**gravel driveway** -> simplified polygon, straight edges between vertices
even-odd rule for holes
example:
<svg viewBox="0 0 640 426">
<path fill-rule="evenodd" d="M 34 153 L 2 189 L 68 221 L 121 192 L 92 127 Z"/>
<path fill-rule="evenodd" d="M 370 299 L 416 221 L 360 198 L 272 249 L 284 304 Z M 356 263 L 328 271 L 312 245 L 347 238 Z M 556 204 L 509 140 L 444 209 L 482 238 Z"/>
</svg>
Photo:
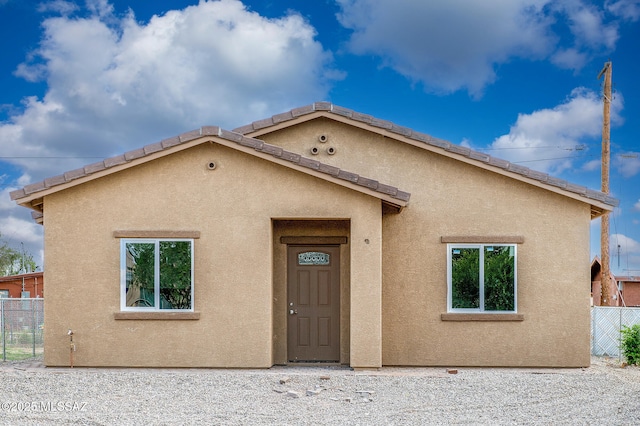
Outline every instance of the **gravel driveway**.
<svg viewBox="0 0 640 426">
<path fill-rule="evenodd" d="M 462 368 L 448 372 L 443 368 L 384 368 L 378 371 L 353 371 L 347 368 L 279 367 L 263 370 L 44 368 L 34 362 L 0 363 L 0 424 L 76 424 L 99 425 L 126 424 L 319 424 L 353 425 L 392 424 L 640 424 L 640 367 L 621 368 L 615 360 L 594 358 L 590 369 L 484 369 Z"/>
</svg>

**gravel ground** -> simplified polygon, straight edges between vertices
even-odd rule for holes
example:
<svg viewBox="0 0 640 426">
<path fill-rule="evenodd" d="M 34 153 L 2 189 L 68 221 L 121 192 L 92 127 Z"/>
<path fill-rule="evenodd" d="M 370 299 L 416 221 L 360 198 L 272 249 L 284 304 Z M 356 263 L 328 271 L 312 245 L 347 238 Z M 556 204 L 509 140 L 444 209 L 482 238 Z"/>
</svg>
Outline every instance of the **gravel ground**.
<svg viewBox="0 0 640 426">
<path fill-rule="evenodd" d="M 640 367 L 623 368 L 613 359 L 594 358 L 590 369 L 483 369 L 461 368 L 453 375 L 443 368 L 384 368 L 378 371 L 353 371 L 347 368 L 295 367 L 276 367 L 264 370 L 44 368 L 37 362 L 0 363 L 0 424 L 66 424 L 99 425 L 126 424 L 293 424 L 328 424 L 345 425 L 402 424 L 640 424 Z"/>
</svg>

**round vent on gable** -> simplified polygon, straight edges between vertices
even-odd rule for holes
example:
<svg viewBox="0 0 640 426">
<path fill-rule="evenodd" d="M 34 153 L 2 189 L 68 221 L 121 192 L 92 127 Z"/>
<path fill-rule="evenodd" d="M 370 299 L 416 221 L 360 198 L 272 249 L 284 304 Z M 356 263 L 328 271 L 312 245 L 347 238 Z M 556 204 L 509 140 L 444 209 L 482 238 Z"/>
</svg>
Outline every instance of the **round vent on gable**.
<svg viewBox="0 0 640 426">
<path fill-rule="evenodd" d="M 320 135 L 318 138 L 318 140 L 322 143 L 324 143 L 328 141 L 328 137 L 325 135 Z"/>
<path fill-rule="evenodd" d="M 311 154 L 316 155 L 319 153 L 319 149 L 317 147 L 313 147 L 312 149 L 311 147 Z"/>
<path fill-rule="evenodd" d="M 336 149 L 334 147 L 330 147 L 327 149 L 327 153 L 330 155 L 334 155 L 336 153 Z"/>
<path fill-rule="evenodd" d="M 210 170 L 214 170 L 216 168 L 216 164 L 214 162 L 210 162 L 207 164 L 207 168 Z"/>
</svg>

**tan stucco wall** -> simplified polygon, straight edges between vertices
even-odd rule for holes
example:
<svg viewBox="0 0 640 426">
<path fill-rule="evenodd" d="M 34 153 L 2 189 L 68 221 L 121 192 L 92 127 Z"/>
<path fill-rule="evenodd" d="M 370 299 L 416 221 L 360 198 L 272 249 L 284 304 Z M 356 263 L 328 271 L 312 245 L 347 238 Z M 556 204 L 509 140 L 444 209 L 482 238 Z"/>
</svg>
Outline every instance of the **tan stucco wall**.
<svg viewBox="0 0 640 426">
<path fill-rule="evenodd" d="M 358 318 L 351 317 L 347 323 L 352 334 L 346 353 L 352 366 L 379 366 L 382 358 L 380 313 L 382 296 L 381 275 L 382 222 L 380 200 L 222 146 L 208 143 L 44 197 L 47 295 L 45 314 L 45 363 L 50 366 L 69 365 L 68 328 L 73 329 L 77 350 L 74 354 L 75 366 L 115 366 L 270 367 L 274 361 L 273 321 L 274 315 L 273 219 L 339 219 L 349 221 L 350 310 L 357 308 Z M 194 242 L 194 305 L 200 316 L 199 320 L 114 320 L 114 314 L 120 311 L 120 242 L 112 233 L 117 230 L 146 230 L 199 231 L 202 235 Z M 212 160 L 218 165 L 214 171 L 205 167 Z"/>
<path fill-rule="evenodd" d="M 398 187 L 411 193 L 410 205 L 400 214 L 383 216 L 383 365 L 532 366 L 589 366 L 589 240 L 590 208 L 587 204 L 390 139 L 326 119 L 319 119 L 260 137 L 266 141 L 309 156 L 312 147 L 320 147 L 320 153 L 313 158 Z M 518 245 L 518 313 L 524 315 L 524 320 L 516 322 L 453 322 L 441 320 L 441 314 L 447 312 L 446 245 L 440 242 L 441 236 L 523 236 L 525 242 Z M 352 308 L 352 318 L 367 314 Z M 328 155 L 325 150 L 330 146 L 336 150 L 336 155 Z M 319 143 L 319 135 L 326 135 L 329 142 Z M 362 260 L 353 255 L 352 266 Z M 352 324 L 351 333 L 357 336 Z"/>
</svg>

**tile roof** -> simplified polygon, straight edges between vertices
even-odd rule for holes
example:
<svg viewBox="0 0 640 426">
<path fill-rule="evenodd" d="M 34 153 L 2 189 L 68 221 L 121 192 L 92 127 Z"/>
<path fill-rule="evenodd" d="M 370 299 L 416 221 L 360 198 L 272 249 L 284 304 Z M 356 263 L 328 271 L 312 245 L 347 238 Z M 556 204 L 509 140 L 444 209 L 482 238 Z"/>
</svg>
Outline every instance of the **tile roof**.
<svg viewBox="0 0 640 426">
<path fill-rule="evenodd" d="M 305 168 L 321 173 L 330 177 L 351 183 L 373 191 L 406 204 L 410 198 L 410 194 L 395 187 L 383 184 L 379 182 L 300 155 L 277 146 L 268 144 L 260 140 L 248 137 L 236 132 L 229 131 L 213 126 L 206 126 L 147 146 L 85 166 L 81 168 L 69 171 L 57 176 L 51 177 L 39 182 L 27 185 L 21 189 L 10 192 L 11 200 L 17 200 L 39 192 L 83 178 L 161 151 L 207 136 L 212 136 L 232 142 L 240 146 L 251 148 L 256 151 L 293 164 Z M 43 214 L 39 213 L 38 217 L 34 216 L 35 221 L 41 219 Z"/>
<path fill-rule="evenodd" d="M 601 202 L 612 207 L 618 206 L 618 200 L 604 193 L 575 184 L 526 167 L 457 145 L 405 127 L 399 126 L 391 122 L 383 120 L 326 102 L 316 102 L 316 103 L 298 108 L 263 119 L 235 129 L 234 132 L 245 134 L 251 133 L 311 114 L 320 112 L 329 115 L 335 115 L 348 118 L 350 120 L 372 126 L 424 144 L 433 147 L 491 166 L 496 167 L 539 182 L 548 185 L 556 187 L 592 200 Z"/>
<path fill-rule="evenodd" d="M 402 126 L 326 102 L 318 102 L 301 107 L 228 131 L 215 126 L 206 126 L 92 164 L 26 186 L 10 193 L 11 199 L 16 200 L 97 173 L 206 136 L 213 136 L 236 144 L 310 170 L 366 188 L 405 203 L 409 202 L 410 194 L 399 189 L 379 182 L 300 155 L 282 148 L 245 135 L 275 126 L 313 114 L 333 115 L 367 125 L 408 139 L 436 151 L 440 150 L 471 161 L 481 167 L 488 168 L 494 167 L 537 182 L 613 207 L 618 206 L 618 200 L 604 193 L 581 186 L 520 165 L 460 146 Z M 42 220 L 41 216 L 33 219 Z"/>
</svg>

